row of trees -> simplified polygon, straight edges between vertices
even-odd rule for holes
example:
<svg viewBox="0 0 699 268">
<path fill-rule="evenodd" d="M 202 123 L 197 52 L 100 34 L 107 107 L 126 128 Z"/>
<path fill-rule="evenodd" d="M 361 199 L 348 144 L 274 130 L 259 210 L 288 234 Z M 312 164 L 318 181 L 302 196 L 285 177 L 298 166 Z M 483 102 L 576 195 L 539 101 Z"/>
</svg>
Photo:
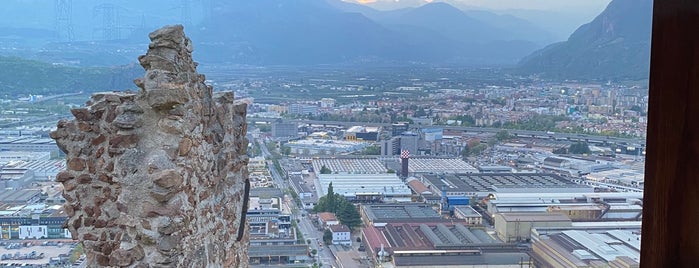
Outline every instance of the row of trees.
<svg viewBox="0 0 699 268">
<path fill-rule="evenodd" d="M 353 229 L 361 225 L 361 217 L 355 205 L 348 201 L 342 196 L 339 194 L 335 194 L 331 182 L 328 187 L 327 195 L 320 198 L 314 208 L 315 213 L 324 212 L 329 212 L 334 213 L 339 221 L 350 228 Z"/>
</svg>

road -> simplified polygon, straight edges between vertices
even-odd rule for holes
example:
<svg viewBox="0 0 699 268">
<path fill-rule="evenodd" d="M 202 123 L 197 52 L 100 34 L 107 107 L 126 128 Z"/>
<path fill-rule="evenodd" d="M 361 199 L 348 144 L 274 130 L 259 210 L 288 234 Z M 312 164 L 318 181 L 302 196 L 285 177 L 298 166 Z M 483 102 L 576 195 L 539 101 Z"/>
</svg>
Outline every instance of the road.
<svg viewBox="0 0 699 268">
<path fill-rule="evenodd" d="M 645 143 L 645 139 L 637 138 L 622 138 L 606 136 L 570 133 L 552 133 L 544 131 L 517 130 L 511 129 L 507 129 L 508 132 L 519 137 L 525 137 L 551 139 L 578 141 L 585 141 L 591 143 L 603 143 L 629 145 L 641 145 L 642 148 Z M 357 125 L 390 127 L 393 124 L 389 123 L 354 122 L 334 121 L 304 120 L 288 120 L 284 122 L 290 122 L 302 124 L 336 125 L 343 126 L 353 126 Z M 504 129 L 497 128 L 477 127 L 443 126 L 445 125 L 432 125 L 424 127 L 435 127 L 442 128 L 446 130 L 451 130 L 464 131 L 474 133 L 496 133 Z M 265 122 L 273 122 L 278 119 L 262 118 L 256 118 L 248 117 L 248 121 Z"/>
<path fill-rule="evenodd" d="M 317 249 L 317 258 L 323 265 L 323 267 L 338 267 L 334 257 L 329 249 L 325 247 L 321 247 L 318 242 L 322 240 L 323 232 L 318 231 L 314 226 L 304 209 L 298 207 L 291 197 L 287 195 L 284 199 L 285 206 L 293 213 L 292 220 L 298 220 L 297 226 L 303 235 L 305 240 L 311 240 L 310 249 Z M 288 187 L 286 182 L 276 169 L 273 162 L 271 153 L 265 145 L 265 141 L 261 139 L 257 141 L 260 145 L 263 156 L 267 159 L 268 168 L 276 186 L 281 189 L 287 189 Z"/>
</svg>

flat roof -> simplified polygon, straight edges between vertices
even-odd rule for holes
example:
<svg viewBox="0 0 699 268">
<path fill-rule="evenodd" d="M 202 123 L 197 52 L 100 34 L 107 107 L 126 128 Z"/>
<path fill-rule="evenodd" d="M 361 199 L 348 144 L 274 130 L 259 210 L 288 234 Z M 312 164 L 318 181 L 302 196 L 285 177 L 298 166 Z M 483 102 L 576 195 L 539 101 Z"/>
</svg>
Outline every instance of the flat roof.
<svg viewBox="0 0 699 268">
<path fill-rule="evenodd" d="M 388 169 L 376 158 L 320 158 L 312 160 L 313 169 L 317 173 L 319 173 L 323 165 L 334 173 L 343 174 L 386 174 Z"/>
<path fill-rule="evenodd" d="M 309 250 L 307 245 L 302 244 L 300 245 L 250 245 L 248 249 L 248 257 L 259 257 L 282 256 L 303 256 L 307 255 Z"/>
<path fill-rule="evenodd" d="M 525 189 L 537 188 L 544 189 L 590 189 L 591 192 L 593 188 L 589 186 L 580 185 L 554 174 L 540 173 L 460 173 L 458 174 L 442 174 L 444 175 L 434 174 L 424 175 L 425 181 L 433 187 L 439 189 L 443 186 L 447 187 L 447 192 L 469 192 L 482 193 L 497 192 L 498 189 L 514 189 L 518 188 Z"/>
<path fill-rule="evenodd" d="M 367 205 L 362 205 L 362 209 L 367 216 L 372 221 L 379 221 L 379 222 L 388 220 L 409 219 L 441 219 L 441 217 L 430 205 L 416 204 L 369 204 Z"/>
<path fill-rule="evenodd" d="M 477 169 L 464 161 L 458 158 L 432 158 L 416 157 L 408 159 L 408 171 L 411 173 L 476 173 L 479 171 Z"/>
<path fill-rule="evenodd" d="M 423 183 L 416 179 L 411 179 L 413 180 L 408 181 L 408 187 L 412 189 L 415 193 L 419 194 L 432 193 L 432 191 L 428 188 Z"/>
<path fill-rule="evenodd" d="M 256 187 L 258 188 L 254 188 L 250 189 L 250 196 L 253 197 L 269 198 L 274 197 L 283 197 L 283 193 L 281 189 L 277 188 L 265 187 Z"/>
<path fill-rule="evenodd" d="M 394 263 L 398 266 L 434 266 L 457 265 L 519 265 L 520 261 L 524 260 L 527 261 L 530 257 L 525 253 L 498 253 L 489 252 L 476 255 L 439 256 L 394 256 Z"/>
<path fill-rule="evenodd" d="M 636 261 L 640 261 L 640 252 L 635 247 L 631 247 L 621 241 L 616 237 L 611 236 L 607 234 L 588 233 L 588 232 L 576 230 L 569 230 L 567 231 L 562 231 L 562 234 L 579 244 L 595 255 L 608 262 L 612 261 L 620 256 L 626 256 Z M 640 235 L 633 235 L 629 234 L 629 237 L 632 236 L 640 238 Z M 640 250 L 640 239 L 639 242 L 639 248 Z"/>
<path fill-rule="evenodd" d="M 17 190 L 13 190 L 9 191 L 9 190 L 0 189 L 0 202 L 7 203 L 23 203 L 27 202 L 36 196 L 41 194 L 41 190 L 33 189 Z"/>
<path fill-rule="evenodd" d="M 334 192 L 347 197 L 353 197 L 357 195 L 366 194 L 392 196 L 410 196 L 412 193 L 405 183 L 395 174 L 317 174 L 322 193 L 325 195 L 330 183 L 332 183 Z"/>
<path fill-rule="evenodd" d="M 512 222 L 516 221 L 527 222 L 571 222 L 570 218 L 562 214 L 558 213 L 540 213 L 536 212 L 516 213 L 510 213 L 505 212 L 501 213 L 494 214 L 501 216 L 505 221 Z"/>
<path fill-rule="evenodd" d="M 475 216 L 480 217 L 483 216 L 472 208 L 474 207 L 468 206 L 453 206 L 454 209 L 464 215 L 469 216 Z"/>
</svg>

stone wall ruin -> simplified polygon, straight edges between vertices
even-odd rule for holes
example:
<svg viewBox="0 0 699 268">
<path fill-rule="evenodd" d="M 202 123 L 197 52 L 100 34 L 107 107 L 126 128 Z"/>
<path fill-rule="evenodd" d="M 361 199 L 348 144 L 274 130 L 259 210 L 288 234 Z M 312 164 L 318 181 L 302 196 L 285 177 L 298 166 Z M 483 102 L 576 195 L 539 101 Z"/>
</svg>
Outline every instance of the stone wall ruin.
<svg viewBox="0 0 699 268">
<path fill-rule="evenodd" d="M 247 265 L 247 237 L 245 215 L 249 185 L 247 174 L 246 105 L 235 102 L 232 92 L 214 93 L 212 87 L 206 85 L 204 75 L 198 74 L 191 56 L 192 43 L 184 34 L 182 25 L 164 27 L 151 33 L 148 53 L 138 58 L 145 71 L 145 76 L 134 81 L 140 90 L 136 92 L 112 92 L 94 93 L 84 108 L 71 109 L 75 119 L 59 121 L 57 130 L 50 134 L 67 157 L 67 170 L 59 173 L 56 179 L 64 185 L 65 210 L 69 218 L 66 224 L 74 239 L 79 239 L 83 243 L 89 267 L 109 266 L 114 267 L 238 267 Z"/>
</svg>

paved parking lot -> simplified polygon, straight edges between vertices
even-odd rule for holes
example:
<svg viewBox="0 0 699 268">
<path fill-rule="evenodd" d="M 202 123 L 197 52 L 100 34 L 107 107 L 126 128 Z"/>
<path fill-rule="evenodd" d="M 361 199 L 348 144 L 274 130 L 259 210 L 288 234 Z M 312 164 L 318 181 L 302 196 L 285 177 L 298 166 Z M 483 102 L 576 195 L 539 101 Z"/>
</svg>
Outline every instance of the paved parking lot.
<svg viewBox="0 0 699 268">
<path fill-rule="evenodd" d="M 23 247 L 16 249 L 7 249 L 4 247 L 0 248 L 0 255 L 5 254 L 14 254 L 18 251 L 20 255 L 29 254 L 33 251 L 36 251 L 37 256 L 42 253 L 45 255 L 42 259 L 28 260 L 4 260 L 0 261 L 0 264 L 22 263 L 23 264 L 48 264 L 50 258 L 57 257 L 61 254 L 69 254 L 72 249 L 70 245 L 64 245 L 60 247 L 56 246 L 37 246 Z"/>
</svg>

